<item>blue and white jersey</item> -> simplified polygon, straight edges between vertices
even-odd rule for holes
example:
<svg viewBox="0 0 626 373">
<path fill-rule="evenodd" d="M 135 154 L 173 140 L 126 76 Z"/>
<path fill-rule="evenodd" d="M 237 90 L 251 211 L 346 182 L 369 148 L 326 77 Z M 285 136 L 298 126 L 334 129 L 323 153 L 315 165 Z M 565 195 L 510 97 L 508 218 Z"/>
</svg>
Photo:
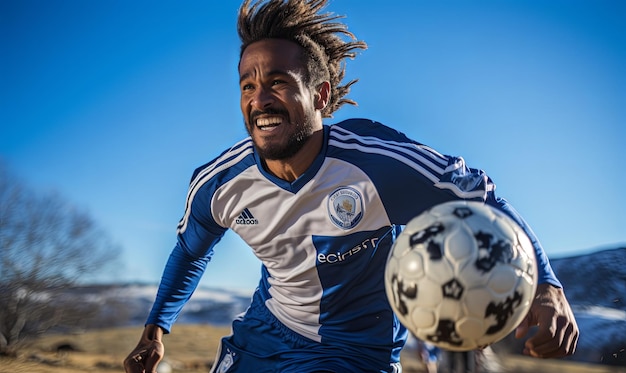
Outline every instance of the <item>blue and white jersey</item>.
<svg viewBox="0 0 626 373">
<path fill-rule="evenodd" d="M 387 257 L 399 227 L 423 211 L 437 204 L 456 199 L 468 199 L 484 201 L 505 211 L 526 227 L 523 221 L 504 200 L 496 198 L 492 181 L 480 170 L 468 168 L 462 158 L 442 155 L 390 128 L 368 120 L 355 119 L 324 127 L 324 145 L 319 155 L 305 173 L 292 183 L 266 173 L 249 137 L 236 144 L 211 162 L 197 169 L 191 181 L 184 215 L 178 226 L 178 240 L 165 269 L 157 298 L 147 323 L 157 324 L 168 331 L 183 306 L 193 292 L 213 253 L 214 247 L 227 229 L 232 229 L 247 243 L 262 263 L 262 275 L 255 300 L 264 304 L 276 318 L 293 331 L 314 341 L 392 349 L 403 345 L 407 333 L 395 317 L 385 295 L 383 275 Z M 525 228 L 533 240 L 538 257 L 540 282 L 558 283 L 539 244 L 530 230 Z"/>
</svg>

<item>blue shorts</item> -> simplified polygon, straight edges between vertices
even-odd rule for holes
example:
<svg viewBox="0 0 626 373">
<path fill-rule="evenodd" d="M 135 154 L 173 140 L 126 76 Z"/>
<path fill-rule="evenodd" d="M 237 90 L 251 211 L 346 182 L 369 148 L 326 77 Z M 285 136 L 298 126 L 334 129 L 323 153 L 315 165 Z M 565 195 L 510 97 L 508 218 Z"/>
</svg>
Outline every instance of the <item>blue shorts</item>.
<svg viewBox="0 0 626 373">
<path fill-rule="evenodd" d="M 297 373 L 330 372 L 343 373 L 350 372 L 401 373 L 400 362 L 389 362 L 390 352 L 386 353 L 387 361 L 375 358 L 385 356 L 385 352 L 375 349 L 352 346 L 338 346 L 315 342 L 292 331 L 274 317 L 268 309 L 263 306 L 253 305 L 246 313 L 233 322 L 233 334 L 222 339 L 211 373 L 251 372 L 256 373 L 274 372 L 287 373 Z"/>
</svg>

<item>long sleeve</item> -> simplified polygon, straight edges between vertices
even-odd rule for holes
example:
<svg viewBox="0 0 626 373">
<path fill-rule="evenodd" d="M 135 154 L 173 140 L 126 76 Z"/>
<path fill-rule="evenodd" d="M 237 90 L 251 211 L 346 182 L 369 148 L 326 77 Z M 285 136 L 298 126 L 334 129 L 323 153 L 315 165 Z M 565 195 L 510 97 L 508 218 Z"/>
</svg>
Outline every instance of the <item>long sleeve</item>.
<svg viewBox="0 0 626 373">
<path fill-rule="evenodd" d="M 163 273 L 156 298 L 146 324 L 155 324 L 159 326 L 169 333 L 172 325 L 176 320 L 180 312 L 195 290 L 210 260 L 210 256 L 195 258 L 191 257 L 186 253 L 177 245 L 171 253 Z"/>
<path fill-rule="evenodd" d="M 176 244 L 170 255 L 162 276 L 156 298 L 146 324 L 156 324 L 168 332 L 180 313 L 182 309 L 195 290 L 213 254 L 213 248 L 218 243 L 227 229 L 220 226 L 213 220 L 211 213 L 211 206 L 212 186 L 208 184 L 195 192 L 194 198 L 188 198 L 187 210 L 183 219 L 179 224 Z"/>
</svg>

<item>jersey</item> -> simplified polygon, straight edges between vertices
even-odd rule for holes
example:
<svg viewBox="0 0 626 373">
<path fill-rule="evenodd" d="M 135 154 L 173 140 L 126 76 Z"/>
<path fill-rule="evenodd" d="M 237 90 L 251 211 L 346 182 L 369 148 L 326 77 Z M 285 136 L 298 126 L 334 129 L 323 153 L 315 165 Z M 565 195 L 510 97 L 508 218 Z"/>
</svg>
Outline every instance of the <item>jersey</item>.
<svg viewBox="0 0 626 373">
<path fill-rule="evenodd" d="M 177 241 L 165 268 L 157 296 L 147 323 L 157 324 L 168 331 L 196 287 L 221 237 L 229 228 L 237 233 L 250 247 L 262 263 L 262 275 L 253 300 L 269 310 L 276 319 L 293 331 L 313 341 L 339 346 L 355 345 L 399 351 L 408 335 L 395 316 L 385 294 L 383 275 L 387 257 L 400 228 L 420 213 L 437 204 L 457 199 L 483 201 L 500 209 L 520 223 L 535 246 L 540 281 L 560 286 L 539 243 L 528 226 L 508 203 L 495 195 L 495 183 L 481 170 L 467 167 L 463 158 L 443 155 L 391 128 L 370 120 L 353 119 L 323 127 L 324 137 L 322 149 L 307 171 L 292 183 L 277 178 L 265 170 L 250 138 L 246 138 L 194 172 L 190 185 L 184 215 L 178 226 Z"/>
</svg>

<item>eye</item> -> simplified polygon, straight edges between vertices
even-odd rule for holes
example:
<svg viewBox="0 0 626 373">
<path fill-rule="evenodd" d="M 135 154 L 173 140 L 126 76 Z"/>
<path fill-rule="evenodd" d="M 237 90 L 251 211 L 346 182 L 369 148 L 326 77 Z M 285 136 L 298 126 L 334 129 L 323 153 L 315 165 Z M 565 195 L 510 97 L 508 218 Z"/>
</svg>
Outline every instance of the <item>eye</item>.
<svg viewBox="0 0 626 373">
<path fill-rule="evenodd" d="M 274 86 L 282 84 L 285 84 L 286 82 L 286 81 L 279 79 L 275 79 L 272 81 L 272 85 Z"/>
<path fill-rule="evenodd" d="M 254 88 L 254 86 L 252 84 L 248 83 L 244 84 L 241 85 L 241 90 L 244 91 L 248 91 Z"/>
</svg>

